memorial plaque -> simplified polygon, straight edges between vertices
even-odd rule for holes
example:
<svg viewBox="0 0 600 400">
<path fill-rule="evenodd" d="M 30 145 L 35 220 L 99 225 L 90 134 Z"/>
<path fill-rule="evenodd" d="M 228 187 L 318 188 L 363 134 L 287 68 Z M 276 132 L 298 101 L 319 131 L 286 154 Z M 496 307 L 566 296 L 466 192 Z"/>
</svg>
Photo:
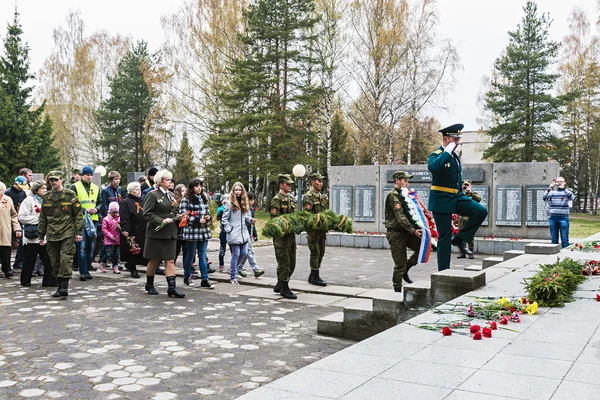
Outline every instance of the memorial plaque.
<svg viewBox="0 0 600 400">
<path fill-rule="evenodd" d="M 414 176 L 408 182 L 432 182 L 432 176 L 429 171 L 425 170 L 406 170 L 409 174 Z M 388 170 L 386 176 L 388 183 L 394 183 L 393 175 L 397 170 Z"/>
<path fill-rule="evenodd" d="M 470 170 L 463 170 L 462 173 L 462 177 L 463 181 L 470 180 L 468 181 L 475 182 L 484 182 L 484 170 L 474 170 L 468 169 Z"/>
<path fill-rule="evenodd" d="M 472 186 L 472 191 L 477 193 L 481 196 L 481 200 L 480 204 L 481 204 L 489 210 L 488 203 L 489 205 L 489 187 L 487 186 Z M 481 225 L 486 227 L 489 223 L 488 219 L 489 215 L 485 217 L 485 219 Z"/>
<path fill-rule="evenodd" d="M 348 216 L 352 216 L 352 193 L 353 187 L 344 185 L 332 185 L 332 203 L 331 207 L 333 211 L 337 214 L 342 214 Z"/>
<path fill-rule="evenodd" d="M 128 172 L 127 175 L 127 182 L 129 183 L 133 182 L 137 182 L 137 181 L 139 177 L 144 175 L 144 172 Z"/>
<path fill-rule="evenodd" d="M 382 221 L 385 221 L 385 204 L 388 193 L 396 186 L 391 186 L 387 185 L 389 186 L 384 186 L 382 189 L 381 213 Z"/>
<path fill-rule="evenodd" d="M 496 226 L 522 226 L 521 209 L 522 191 L 520 186 L 496 186 Z"/>
<path fill-rule="evenodd" d="M 358 185 L 354 187 L 354 220 L 358 222 L 375 222 L 376 196 L 376 186 L 372 185 Z"/>
<path fill-rule="evenodd" d="M 548 187 L 540 185 L 533 185 L 529 186 L 526 186 L 526 226 L 549 226 L 548 217 L 543 197 Z"/>
</svg>

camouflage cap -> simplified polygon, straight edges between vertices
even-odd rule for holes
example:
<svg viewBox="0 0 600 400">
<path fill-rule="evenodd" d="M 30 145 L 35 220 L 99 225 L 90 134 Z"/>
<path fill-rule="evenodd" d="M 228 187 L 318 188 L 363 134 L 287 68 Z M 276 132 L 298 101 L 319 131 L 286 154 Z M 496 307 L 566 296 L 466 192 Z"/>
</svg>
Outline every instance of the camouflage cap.
<svg viewBox="0 0 600 400">
<path fill-rule="evenodd" d="M 63 174 L 62 171 L 57 170 L 53 170 L 48 173 L 46 178 L 47 180 L 52 179 L 61 179 L 63 178 Z"/>
<path fill-rule="evenodd" d="M 77 168 L 73 168 L 75 169 L 72 169 L 72 174 L 74 175 L 76 174 L 81 175 L 81 170 Z"/>
<path fill-rule="evenodd" d="M 310 181 L 317 180 L 323 180 L 326 178 L 319 173 L 313 173 L 311 175 L 310 173 L 309 177 L 308 177 Z"/>
<path fill-rule="evenodd" d="M 412 174 L 411 176 L 408 172 L 404 171 L 397 171 L 392 175 L 393 179 L 410 179 L 414 176 Z"/>
<path fill-rule="evenodd" d="M 278 182 L 281 183 L 293 184 L 294 182 L 289 174 L 279 174 L 278 177 Z"/>
</svg>

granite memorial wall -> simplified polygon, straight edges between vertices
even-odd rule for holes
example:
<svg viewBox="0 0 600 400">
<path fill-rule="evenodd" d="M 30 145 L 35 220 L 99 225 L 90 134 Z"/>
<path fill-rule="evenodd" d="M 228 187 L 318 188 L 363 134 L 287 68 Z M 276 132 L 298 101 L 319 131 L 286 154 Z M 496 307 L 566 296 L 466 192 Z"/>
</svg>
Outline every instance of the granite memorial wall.
<svg viewBox="0 0 600 400">
<path fill-rule="evenodd" d="M 549 237 L 547 212 L 542 197 L 544 192 L 552 181 L 560 172 L 559 164 L 555 162 L 545 163 L 507 163 L 463 164 L 463 179 L 472 181 L 473 190 L 482 195 L 482 204 L 488 208 L 489 213 L 476 236 L 491 236 L 509 238 L 547 239 Z M 426 165 L 386 165 L 384 166 L 355 166 L 333 167 L 328 181 L 331 207 L 335 212 L 351 216 L 354 221 L 355 230 L 371 232 L 385 232 L 384 219 L 384 204 L 387 193 L 394 187 L 392 173 L 398 170 L 406 170 L 414 176 L 409 182 L 409 187 L 414 188 L 424 204 L 428 205 L 429 191 L 432 179 Z"/>
</svg>

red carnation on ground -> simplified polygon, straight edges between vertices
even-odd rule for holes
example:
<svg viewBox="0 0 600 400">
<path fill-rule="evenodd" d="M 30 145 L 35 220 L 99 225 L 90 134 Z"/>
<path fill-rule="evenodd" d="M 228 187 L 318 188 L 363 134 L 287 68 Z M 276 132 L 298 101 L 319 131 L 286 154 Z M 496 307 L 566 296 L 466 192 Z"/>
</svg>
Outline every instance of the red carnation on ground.
<svg viewBox="0 0 600 400">
<path fill-rule="evenodd" d="M 479 331 L 478 331 L 473 334 L 473 339 L 476 340 L 481 340 L 482 338 L 482 333 Z"/>
<path fill-rule="evenodd" d="M 479 325 L 472 325 L 470 329 L 470 333 L 474 333 L 480 331 L 480 329 L 481 329 Z"/>
<path fill-rule="evenodd" d="M 596 294 L 596 300 L 599 301 L 600 301 L 600 294 Z"/>
<path fill-rule="evenodd" d="M 453 331 L 448 327 L 447 326 L 442 329 L 442 333 L 444 336 L 448 336 L 452 335 Z"/>
<path fill-rule="evenodd" d="M 493 337 L 492 336 L 492 330 L 490 328 L 486 327 L 482 329 L 482 333 L 484 337 L 489 338 Z"/>
<path fill-rule="evenodd" d="M 491 330 L 497 330 L 497 323 L 494 321 L 490 321 L 489 323 Z"/>
<path fill-rule="evenodd" d="M 508 324 L 508 319 L 506 317 L 502 317 L 499 322 L 500 324 L 504 325 Z"/>
</svg>

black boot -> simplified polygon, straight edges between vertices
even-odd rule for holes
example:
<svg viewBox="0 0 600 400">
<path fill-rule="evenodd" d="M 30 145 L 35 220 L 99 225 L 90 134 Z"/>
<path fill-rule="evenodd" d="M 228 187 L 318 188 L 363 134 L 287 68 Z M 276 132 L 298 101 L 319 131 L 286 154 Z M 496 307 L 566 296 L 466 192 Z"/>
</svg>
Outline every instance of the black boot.
<svg viewBox="0 0 600 400">
<path fill-rule="evenodd" d="M 297 299 L 297 297 L 291 290 L 289 286 L 289 283 L 284 281 L 280 281 L 281 290 L 280 295 L 288 299 Z"/>
<path fill-rule="evenodd" d="M 126 262 L 125 267 L 131 274 L 131 277 L 134 278 L 139 279 L 140 277 L 135 264 L 131 264 L 127 263 Z"/>
<path fill-rule="evenodd" d="M 213 288 L 209 280 L 208 279 L 204 279 L 202 280 L 201 281 L 201 285 L 199 285 L 203 288 L 213 289 Z"/>
<path fill-rule="evenodd" d="M 65 278 L 62 278 L 61 281 L 62 281 L 62 285 L 59 288 L 59 295 L 62 297 L 68 297 L 68 291 L 69 279 Z"/>
<path fill-rule="evenodd" d="M 403 280 L 409 284 L 412 284 L 413 282 L 410 278 L 408 274 L 408 271 L 415 265 L 412 265 L 408 264 L 406 272 L 403 275 Z"/>
<path fill-rule="evenodd" d="M 154 285 L 154 276 L 148 276 L 147 274 L 147 281 L 145 285 L 145 290 L 151 295 L 157 295 L 159 294 L 155 288 Z"/>
<path fill-rule="evenodd" d="M 281 282 L 283 281 L 278 280 L 276 285 L 274 286 L 273 291 L 276 293 L 280 293 L 281 291 Z"/>
<path fill-rule="evenodd" d="M 459 254 L 458 258 L 465 258 L 467 254 L 468 255 L 472 254 L 472 252 L 468 249 L 467 245 L 462 239 L 457 236 L 456 236 L 452 239 L 451 244 L 457 247 L 458 247 L 459 251 L 460 254 Z"/>
<path fill-rule="evenodd" d="M 177 290 L 176 285 L 176 279 L 175 275 L 170 277 L 166 277 L 166 278 L 168 285 L 168 292 L 167 290 L 168 297 L 184 298 L 185 296 L 186 295 L 181 293 Z"/>
<path fill-rule="evenodd" d="M 320 278 L 319 274 L 319 270 L 315 270 L 311 270 L 308 280 L 308 283 L 319 286 L 327 286 L 327 283 Z"/>
<path fill-rule="evenodd" d="M 63 285 L 62 280 L 63 282 L 63 278 L 56 278 L 57 283 L 57 287 L 56 291 L 52 296 L 52 297 L 57 298 L 61 296 L 60 292 L 62 288 Z"/>
</svg>

